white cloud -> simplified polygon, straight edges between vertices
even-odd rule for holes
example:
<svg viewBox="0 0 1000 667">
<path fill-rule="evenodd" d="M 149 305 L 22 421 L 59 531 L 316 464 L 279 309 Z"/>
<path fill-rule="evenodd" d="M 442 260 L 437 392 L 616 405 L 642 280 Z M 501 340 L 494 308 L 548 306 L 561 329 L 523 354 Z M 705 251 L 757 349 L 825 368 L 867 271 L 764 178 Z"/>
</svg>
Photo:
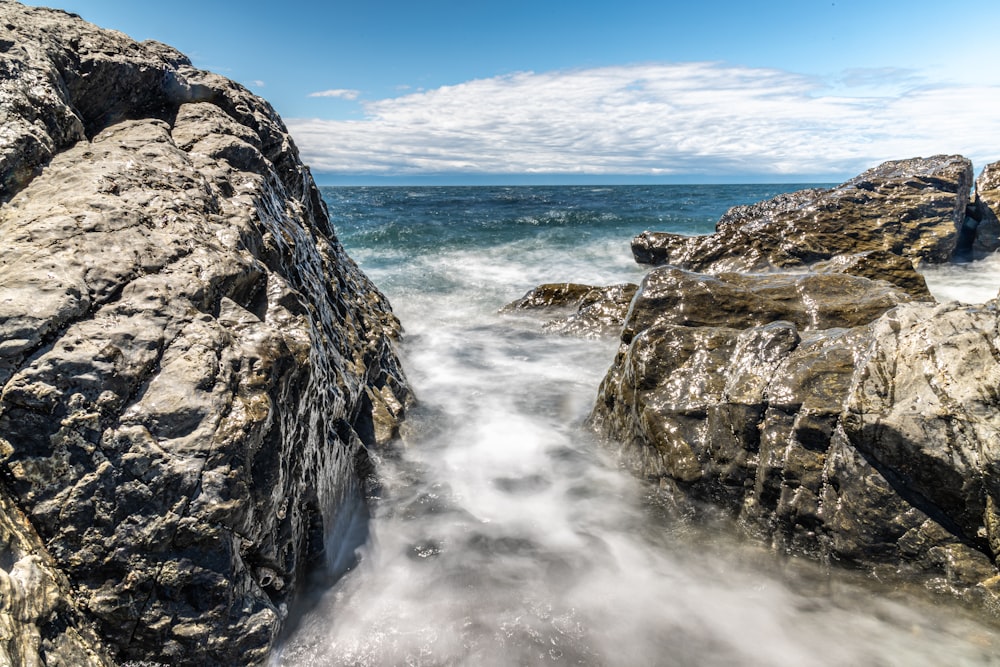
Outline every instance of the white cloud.
<svg viewBox="0 0 1000 667">
<path fill-rule="evenodd" d="M 855 173 L 881 160 L 939 153 L 963 153 L 980 164 L 1000 158 L 1000 87 L 935 85 L 910 72 L 851 72 L 832 82 L 778 70 L 734 67 L 713 63 L 637 65 L 539 73 L 527 72 L 469 82 L 366 103 L 364 120 L 293 119 L 288 122 L 306 161 L 318 172 L 389 174 L 448 172 L 495 173 L 775 175 Z"/>
<path fill-rule="evenodd" d="M 360 94 L 360 91 L 349 89 L 330 89 L 311 93 L 307 96 L 314 98 L 335 98 L 349 100 L 354 100 L 358 98 Z"/>
<path fill-rule="evenodd" d="M 250 83 L 255 87 L 256 87 L 260 88 L 265 87 L 265 82 L 261 80 L 254 80 Z"/>
</svg>

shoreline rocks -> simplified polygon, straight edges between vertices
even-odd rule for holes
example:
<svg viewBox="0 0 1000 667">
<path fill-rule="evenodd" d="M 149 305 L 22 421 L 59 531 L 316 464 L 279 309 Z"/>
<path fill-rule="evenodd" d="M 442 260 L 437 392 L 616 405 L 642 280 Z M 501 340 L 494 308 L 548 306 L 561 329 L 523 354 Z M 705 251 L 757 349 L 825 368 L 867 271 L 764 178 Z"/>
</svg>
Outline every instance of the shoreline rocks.
<svg viewBox="0 0 1000 667">
<path fill-rule="evenodd" d="M 644 278 L 627 309 L 621 309 L 619 352 L 600 387 L 588 424 L 618 452 L 622 465 L 653 484 L 679 518 L 722 513 L 733 518 L 743 531 L 775 548 L 866 571 L 881 579 L 913 582 L 960 597 L 992 611 L 1000 611 L 1000 417 L 1000 300 L 977 306 L 935 303 L 916 265 L 978 258 L 1000 246 L 1000 162 L 985 167 L 971 201 L 972 165 L 959 155 L 887 162 L 832 190 L 810 189 L 731 209 L 720 220 L 714 234 L 695 238 L 647 231 L 633 241 L 636 260 L 656 266 Z M 543 287 L 517 302 L 538 308 L 551 304 Z M 560 306 L 579 306 L 569 298 Z"/>
<path fill-rule="evenodd" d="M 951 155 L 886 162 L 830 190 L 812 189 L 785 194 L 763 202 L 731 208 L 718 222 L 716 233 L 696 238 L 661 232 L 646 232 L 634 238 L 632 246 L 636 262 L 655 265 L 667 264 L 699 272 L 737 271 L 758 272 L 806 266 L 841 255 L 884 250 L 919 264 L 951 261 L 956 252 L 967 252 L 959 245 L 960 237 L 969 247 L 977 236 L 974 230 L 970 238 L 959 234 L 966 222 L 973 177 L 972 162 L 961 156 Z"/>
<path fill-rule="evenodd" d="M 9 622 L 20 628 L 0 641 L 15 664 L 78 664 L 82 650 L 98 665 L 110 660 L 189 665 L 263 664 L 306 570 L 320 564 L 339 509 L 363 481 L 368 449 L 393 437 L 410 396 L 394 347 L 400 328 L 385 299 L 341 248 L 315 184 L 278 116 L 268 104 L 229 80 L 197 69 L 172 48 L 93 27 L 72 14 L 0 2 L 0 96 L 6 139 L 0 146 L 0 228 L 5 244 L 0 271 L 0 488 L 26 517 L 6 544 L 30 544 L 53 581 L 25 594 L 41 596 L 0 611 L 0 626 Z M 0 585 L 27 577 L 23 559 L 1 566 Z"/>
<path fill-rule="evenodd" d="M 549 319 L 543 323 L 543 330 L 553 333 L 586 337 L 598 337 L 618 334 L 630 304 L 638 288 L 636 284 L 626 283 L 603 287 L 598 287 L 573 283 L 555 283 L 542 285 L 531 290 L 519 299 L 503 307 L 500 312 L 506 314 L 521 312 L 543 312 L 548 318 L 558 312 L 559 316 Z"/>
</svg>

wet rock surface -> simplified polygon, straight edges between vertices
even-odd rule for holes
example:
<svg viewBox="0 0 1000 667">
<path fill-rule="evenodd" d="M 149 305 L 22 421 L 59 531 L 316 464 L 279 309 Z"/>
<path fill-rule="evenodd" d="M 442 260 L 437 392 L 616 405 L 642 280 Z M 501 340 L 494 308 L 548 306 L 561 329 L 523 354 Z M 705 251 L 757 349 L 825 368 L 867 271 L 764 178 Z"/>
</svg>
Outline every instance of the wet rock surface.
<svg viewBox="0 0 1000 667">
<path fill-rule="evenodd" d="M 305 569 L 319 562 L 338 509 L 356 485 L 366 448 L 393 437 L 409 394 L 393 346 L 399 330 L 388 304 L 340 246 L 311 177 L 273 108 L 232 81 L 193 68 L 184 56 L 161 43 L 136 43 L 119 33 L 97 29 L 71 14 L 0 2 L 0 114 L 5 133 L 0 140 L 0 233 L 4 240 L 0 277 L 0 443 L 4 520 L 21 526 L 23 535 L 10 537 L 0 582 L 24 593 L 0 613 L 0 623 L 14 623 L 1 650 L 65 656 L 61 664 L 104 664 L 105 657 L 179 665 L 259 664 L 266 660 Z"/>
<path fill-rule="evenodd" d="M 623 348 L 603 384 L 591 420 L 598 430 L 620 446 L 623 459 L 634 472 L 656 483 L 681 514 L 697 513 L 704 503 L 730 512 L 748 531 L 777 547 L 872 570 L 920 575 L 936 587 L 995 605 L 997 582 L 996 450 L 1000 403 L 995 388 L 1000 372 L 997 303 L 979 307 L 904 303 L 866 325 L 811 327 L 780 318 L 763 324 L 750 315 L 712 324 L 641 314 L 647 305 L 641 288 L 625 328 Z"/>
<path fill-rule="evenodd" d="M 965 223 L 973 172 L 969 159 L 953 155 L 886 162 L 830 190 L 812 189 L 785 194 L 760 203 L 732 208 L 718 221 L 714 235 L 687 237 L 661 232 L 643 232 L 632 241 L 633 254 L 638 262 L 656 265 L 667 264 L 699 272 L 758 271 L 804 266 L 836 256 L 872 251 L 887 251 L 915 262 L 949 262 L 957 252 L 966 252 L 971 240 L 959 234 Z"/>
<path fill-rule="evenodd" d="M 695 273 L 671 267 L 663 267 L 649 271 L 637 293 L 623 333 L 624 341 L 644 330 L 675 324 L 680 326 L 745 328 L 782 320 L 788 321 L 801 329 L 823 329 L 855 326 L 867 323 L 896 305 L 911 301 L 909 295 L 884 281 L 875 281 L 854 275 L 833 273 L 775 274 L 744 274 L 727 272 L 715 275 Z"/>
<path fill-rule="evenodd" d="M 986 165 L 976 182 L 976 199 L 970 206 L 970 215 L 967 219 L 964 230 L 968 249 L 964 258 L 976 259 L 1000 249 L 1000 178 L 1000 161 Z"/>
<path fill-rule="evenodd" d="M 623 326 L 620 350 L 600 389 L 590 424 L 618 447 L 623 461 L 633 472 L 652 481 L 681 517 L 720 509 L 737 520 L 744 530 L 780 549 L 860 568 L 887 580 L 904 576 L 997 610 L 1000 585 L 996 563 L 1000 548 L 998 444 L 1000 440 L 1000 305 L 935 304 L 913 263 L 967 259 L 974 246 L 986 251 L 991 233 L 985 212 L 970 224 L 965 216 L 971 171 L 967 160 L 952 156 L 887 163 L 831 191 L 809 190 L 730 210 L 709 238 L 646 234 L 634 245 L 639 260 L 673 264 L 651 270 L 637 291 Z M 992 164 L 981 175 L 970 213 L 987 209 L 1000 181 Z M 784 265 L 799 269 L 793 273 L 773 272 Z"/>
<path fill-rule="evenodd" d="M 630 304 L 638 286 L 630 283 L 602 287 L 570 283 L 554 283 L 541 285 L 531 290 L 522 297 L 500 309 L 504 313 L 529 312 L 541 312 L 550 318 L 543 325 L 543 329 L 552 333 L 588 337 L 615 336 L 619 334 Z"/>
</svg>

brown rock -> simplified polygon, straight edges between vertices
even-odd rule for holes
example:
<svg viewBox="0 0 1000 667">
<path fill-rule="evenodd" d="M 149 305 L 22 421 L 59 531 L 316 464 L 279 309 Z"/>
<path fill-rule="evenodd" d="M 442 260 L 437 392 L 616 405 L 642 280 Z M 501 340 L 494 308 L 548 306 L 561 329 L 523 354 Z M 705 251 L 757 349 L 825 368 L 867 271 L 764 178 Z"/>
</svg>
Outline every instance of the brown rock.
<svg viewBox="0 0 1000 667">
<path fill-rule="evenodd" d="M 910 300 L 909 295 L 887 283 L 844 273 L 756 274 L 722 273 L 715 275 L 701 274 L 670 267 L 660 267 L 647 273 L 637 294 L 623 333 L 623 340 L 642 330 L 676 324 L 684 326 L 742 328 L 767 324 L 779 320 L 789 321 L 804 330 L 857 326 L 871 321 L 890 308 Z"/>
<path fill-rule="evenodd" d="M 637 285 L 630 283 L 601 287 L 569 283 L 543 284 L 529 291 L 520 299 L 505 306 L 501 311 L 507 313 L 541 310 L 550 316 L 553 312 L 562 313 L 559 317 L 547 321 L 543 326 L 545 330 L 555 333 L 588 337 L 619 334 L 631 301 L 637 290 Z"/>
<path fill-rule="evenodd" d="M 971 247 L 968 253 L 968 258 L 977 259 L 1000 249 L 1000 189 L 1000 161 L 985 166 L 976 183 L 976 199 L 972 208 L 973 217 L 966 221 L 973 223 L 967 233 L 972 237 L 968 242 Z"/>
<path fill-rule="evenodd" d="M 941 156 L 886 162 L 831 190 L 802 190 L 756 204 L 734 207 L 719 220 L 715 234 L 698 237 L 684 237 L 669 233 L 645 232 L 633 240 L 633 252 L 638 263 L 667 264 L 699 272 L 757 271 L 804 266 L 836 256 L 883 250 L 919 262 L 939 263 L 951 260 L 958 246 L 960 229 L 964 225 L 972 180 L 972 165 L 964 156 Z"/>
<path fill-rule="evenodd" d="M 748 532 L 781 548 L 918 581 L 990 606 L 996 604 L 996 559 L 1000 551 L 1000 396 L 995 389 L 1000 381 L 1000 303 L 976 307 L 913 303 L 883 282 L 843 275 L 837 277 L 890 290 L 881 298 L 861 287 L 836 289 L 822 295 L 807 288 L 812 281 L 835 278 L 830 274 L 704 276 L 667 267 L 652 270 L 636 296 L 623 330 L 623 344 L 600 389 L 590 423 L 620 449 L 623 462 L 638 475 L 653 481 L 683 515 L 698 514 L 707 506 L 728 511 Z"/>
</svg>

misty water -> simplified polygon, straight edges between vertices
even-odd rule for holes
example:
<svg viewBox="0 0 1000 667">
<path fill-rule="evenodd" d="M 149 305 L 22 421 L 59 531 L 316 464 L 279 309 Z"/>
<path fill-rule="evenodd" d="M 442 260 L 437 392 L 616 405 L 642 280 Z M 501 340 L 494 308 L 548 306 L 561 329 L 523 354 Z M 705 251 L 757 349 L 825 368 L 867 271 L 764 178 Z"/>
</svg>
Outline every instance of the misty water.
<svg viewBox="0 0 1000 667">
<path fill-rule="evenodd" d="M 614 339 L 580 339 L 545 334 L 537 316 L 499 315 L 499 309 L 539 283 L 574 281 L 600 285 L 640 280 L 644 271 L 631 260 L 629 239 L 646 228 L 704 234 L 729 205 L 758 200 L 799 186 L 666 186 L 642 188 L 324 188 L 338 234 L 350 253 L 388 296 L 406 331 L 401 351 L 417 400 L 399 445 L 374 453 L 380 485 L 347 509 L 331 547 L 331 568 L 345 575 L 313 591 L 305 610 L 274 659 L 274 665 L 965 665 L 1000 664 L 1000 633 L 996 625 L 947 598 L 926 596 L 846 571 L 780 555 L 738 537 L 729 527 L 672 522 L 659 510 L 653 489 L 619 469 L 612 455 L 583 426 L 618 344 Z M 1000 284 L 1000 261 L 940 270 L 930 279 L 939 298 L 991 298 Z"/>
</svg>

